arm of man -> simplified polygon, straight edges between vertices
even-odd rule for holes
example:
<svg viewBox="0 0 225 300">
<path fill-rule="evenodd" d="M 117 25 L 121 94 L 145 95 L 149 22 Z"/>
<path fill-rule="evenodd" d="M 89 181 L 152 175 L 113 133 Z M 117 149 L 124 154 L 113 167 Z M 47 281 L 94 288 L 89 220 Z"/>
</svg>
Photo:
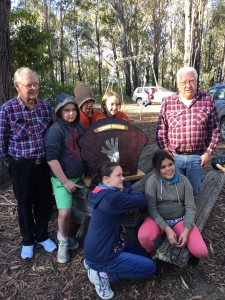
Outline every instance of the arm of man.
<svg viewBox="0 0 225 300">
<path fill-rule="evenodd" d="M 71 193 L 75 192 L 77 187 L 80 188 L 82 188 L 82 186 L 75 184 L 65 176 L 65 175 L 58 160 L 50 160 L 52 161 L 48 161 L 48 163 L 51 169 L 54 174 L 58 179 L 64 186 L 69 193 Z"/>
<path fill-rule="evenodd" d="M 156 131 L 156 142 L 158 146 L 161 150 L 165 150 L 165 151 L 169 152 L 168 145 L 168 126 L 166 118 L 166 100 L 162 103 L 159 115 L 158 120 Z"/>
<path fill-rule="evenodd" d="M 210 157 L 213 151 L 217 146 L 219 141 L 220 134 L 220 130 L 219 119 L 218 115 L 214 101 L 209 94 L 207 97 L 209 97 L 211 102 L 211 109 L 209 117 L 207 124 L 208 128 L 208 138 L 207 143 L 208 147 L 207 148 L 206 153 L 201 156 L 202 160 L 201 162 L 201 166 L 203 166 L 207 164 L 210 161 L 211 157 Z"/>
<path fill-rule="evenodd" d="M 9 127 L 9 123 L 8 118 L 5 113 L 5 112 L 1 107 L 0 110 L 0 157 L 3 161 L 6 166 L 8 166 L 9 159 L 10 157 L 8 154 L 8 149 Z"/>
</svg>

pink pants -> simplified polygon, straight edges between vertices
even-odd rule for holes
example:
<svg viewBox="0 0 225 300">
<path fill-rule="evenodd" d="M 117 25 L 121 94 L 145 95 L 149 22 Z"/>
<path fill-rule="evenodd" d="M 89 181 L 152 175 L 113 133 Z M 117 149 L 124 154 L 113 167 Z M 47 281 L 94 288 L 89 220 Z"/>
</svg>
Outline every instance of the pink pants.
<svg viewBox="0 0 225 300">
<path fill-rule="evenodd" d="M 138 234 L 138 238 L 140 243 L 144 249 L 148 252 L 150 252 L 154 250 L 154 240 L 158 237 L 164 233 L 164 231 L 160 229 L 160 227 L 156 224 L 154 220 L 149 217 L 148 216 L 140 228 Z M 195 224 L 189 234 L 187 243 L 186 245 L 189 250 L 195 257 L 200 258 L 204 258 L 208 255 L 208 251 L 205 243 L 196 225 Z M 172 228 L 175 233 L 176 233 L 178 237 L 184 230 L 184 220 L 183 220 L 178 223 Z"/>
</svg>

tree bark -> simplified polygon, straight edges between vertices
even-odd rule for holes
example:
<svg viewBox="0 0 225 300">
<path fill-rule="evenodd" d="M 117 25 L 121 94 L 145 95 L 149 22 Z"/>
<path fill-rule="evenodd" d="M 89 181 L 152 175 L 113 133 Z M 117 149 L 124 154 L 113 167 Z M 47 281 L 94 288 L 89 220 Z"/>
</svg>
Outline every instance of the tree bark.
<svg viewBox="0 0 225 300">
<path fill-rule="evenodd" d="M 222 64 L 222 77 L 221 79 L 224 83 L 225 79 L 225 42 L 224 40 L 223 49 Z"/>
<path fill-rule="evenodd" d="M 111 4 L 113 3 L 110 3 L 115 12 L 116 16 L 117 23 L 121 34 L 122 44 L 122 50 L 123 56 L 124 58 L 128 57 L 128 52 L 126 34 L 126 28 L 124 15 L 123 2 L 122 0 L 118 0 L 116 10 L 115 7 Z M 130 72 L 130 65 L 129 61 L 125 60 L 124 63 L 125 74 L 126 86 L 126 95 L 131 96 L 131 91 Z"/>
<path fill-rule="evenodd" d="M 9 30 L 9 17 L 11 2 L 10 0 L 1 0 L 0 3 L 0 105 L 1 105 L 9 99 L 12 95 L 11 84 L 10 55 L 10 51 Z"/>
<path fill-rule="evenodd" d="M 98 22 L 98 1 L 97 3 L 97 9 L 95 17 L 95 28 L 97 44 L 98 60 L 98 80 L 99 90 L 99 94 L 102 95 L 102 77 L 101 73 L 102 65 L 101 48 L 100 43 L 100 38 Z"/>
</svg>

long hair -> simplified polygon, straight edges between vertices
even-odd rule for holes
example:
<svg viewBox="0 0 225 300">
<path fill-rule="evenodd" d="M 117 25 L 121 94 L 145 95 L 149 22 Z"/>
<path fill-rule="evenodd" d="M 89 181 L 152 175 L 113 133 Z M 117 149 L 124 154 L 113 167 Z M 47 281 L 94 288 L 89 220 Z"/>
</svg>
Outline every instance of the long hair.
<svg viewBox="0 0 225 300">
<path fill-rule="evenodd" d="M 107 162 L 102 165 L 98 167 L 98 170 L 96 175 L 92 178 L 90 188 L 91 192 L 100 182 L 101 184 L 104 176 L 108 176 L 109 177 L 112 173 L 115 168 L 115 167 L 120 166 L 117 162 Z"/>
<path fill-rule="evenodd" d="M 168 159 L 172 161 L 174 164 L 174 159 L 168 152 L 164 151 L 160 151 L 156 153 L 155 153 L 152 158 L 152 162 L 153 168 L 157 171 L 155 172 L 160 173 L 161 163 L 162 165 L 163 160 Z"/>
<path fill-rule="evenodd" d="M 119 99 L 119 105 L 121 108 L 121 99 L 119 95 L 118 93 L 117 95 L 117 93 L 113 91 L 108 91 L 110 92 L 106 92 L 103 96 L 101 106 L 102 111 L 105 113 L 106 111 L 106 103 L 109 97 L 110 98 L 112 96 L 114 96 Z"/>
</svg>

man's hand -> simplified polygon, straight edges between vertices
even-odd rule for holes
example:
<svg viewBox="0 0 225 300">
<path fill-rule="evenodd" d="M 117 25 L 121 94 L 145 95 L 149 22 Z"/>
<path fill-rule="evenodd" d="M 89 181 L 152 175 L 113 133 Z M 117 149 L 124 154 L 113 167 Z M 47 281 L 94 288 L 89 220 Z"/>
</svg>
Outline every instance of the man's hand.
<svg viewBox="0 0 225 300">
<path fill-rule="evenodd" d="M 216 164 L 216 167 L 221 170 L 224 174 L 225 176 L 225 168 L 219 164 Z"/>
<path fill-rule="evenodd" d="M 202 155 L 201 158 L 201 166 L 205 166 L 210 160 L 210 156 L 206 153 Z"/>
</svg>

